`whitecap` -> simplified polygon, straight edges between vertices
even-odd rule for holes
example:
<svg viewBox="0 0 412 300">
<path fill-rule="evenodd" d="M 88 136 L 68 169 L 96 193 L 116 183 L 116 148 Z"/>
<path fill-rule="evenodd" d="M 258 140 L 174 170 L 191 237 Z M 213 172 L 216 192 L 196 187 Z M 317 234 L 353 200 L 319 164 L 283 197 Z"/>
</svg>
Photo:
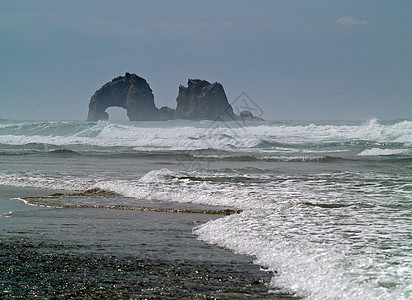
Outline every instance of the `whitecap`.
<svg viewBox="0 0 412 300">
<path fill-rule="evenodd" d="M 407 155 L 411 153 L 411 151 L 407 149 L 388 149 L 374 148 L 370 148 L 372 149 L 367 149 L 358 154 L 360 156 L 382 156 L 401 155 Z"/>
</svg>

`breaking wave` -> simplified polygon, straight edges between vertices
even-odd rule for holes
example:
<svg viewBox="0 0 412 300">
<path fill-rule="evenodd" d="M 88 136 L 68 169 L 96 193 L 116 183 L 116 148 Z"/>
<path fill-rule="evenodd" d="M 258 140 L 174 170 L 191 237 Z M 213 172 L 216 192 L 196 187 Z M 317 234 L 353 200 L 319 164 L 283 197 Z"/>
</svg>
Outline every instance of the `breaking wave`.
<svg viewBox="0 0 412 300">
<path fill-rule="evenodd" d="M 252 149 L 290 151 L 298 149 L 297 145 L 320 144 L 328 147 L 340 144 L 346 146 L 349 142 L 358 146 L 360 142 L 364 145 L 376 143 L 397 143 L 408 147 L 412 146 L 412 121 L 404 121 L 386 125 L 380 123 L 376 120 L 372 120 L 365 124 L 355 125 L 317 125 L 312 123 L 304 125 L 288 124 L 266 122 L 265 124 L 242 126 L 236 123 L 205 122 L 201 123 L 189 122 L 141 122 L 122 124 L 117 124 L 106 122 L 89 123 L 85 122 L 35 122 L 0 124 L 0 145 L 23 145 L 31 147 L 35 145 L 43 146 L 50 145 L 54 146 L 77 145 L 104 147 L 131 147 L 137 150 L 184 150 L 217 149 L 223 150 Z"/>
</svg>

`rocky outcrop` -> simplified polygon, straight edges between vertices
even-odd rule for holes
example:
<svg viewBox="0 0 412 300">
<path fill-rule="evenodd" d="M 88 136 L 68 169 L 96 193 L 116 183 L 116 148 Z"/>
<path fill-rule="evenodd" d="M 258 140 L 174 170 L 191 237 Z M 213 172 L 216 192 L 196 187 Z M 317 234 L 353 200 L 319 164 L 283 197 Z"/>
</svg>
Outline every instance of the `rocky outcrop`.
<svg viewBox="0 0 412 300">
<path fill-rule="evenodd" d="M 240 112 L 240 119 L 243 121 L 264 121 L 263 119 L 255 116 L 249 111 L 245 110 L 245 111 Z"/>
<path fill-rule="evenodd" d="M 162 107 L 158 110 L 158 116 L 159 120 L 163 120 L 164 121 L 174 119 L 175 110 L 170 108 L 166 106 Z"/>
<path fill-rule="evenodd" d="M 177 99 L 177 105 L 174 117 L 177 119 L 202 120 L 232 120 L 236 119 L 232 106 L 229 103 L 222 85 L 216 82 L 212 84 L 205 80 L 193 79 L 189 79 L 187 88 L 181 85 L 179 88 L 179 93 Z"/>
<path fill-rule="evenodd" d="M 127 110 L 127 115 L 130 121 L 141 121 L 164 120 L 178 119 L 223 121 L 232 120 L 263 120 L 254 116 L 248 111 L 242 111 L 239 117 L 235 115 L 232 107 L 229 103 L 222 85 L 216 82 L 212 84 L 205 80 L 193 79 L 188 79 L 188 87 L 180 86 L 177 100 L 177 106 L 175 110 L 165 106 L 157 110 L 155 105 L 153 92 L 146 80 L 134 74 L 126 73 L 125 76 L 119 76 L 104 85 L 92 96 L 89 104 L 88 121 L 108 120 L 109 116 L 105 109 L 115 106 L 123 108 Z"/>
<path fill-rule="evenodd" d="M 158 112 L 154 102 L 154 96 L 152 90 L 146 80 L 134 74 L 126 73 L 125 76 L 120 76 L 105 84 L 92 96 L 89 105 L 87 121 L 108 120 L 109 116 L 105 111 L 108 107 L 115 106 L 125 108 L 127 111 L 127 115 L 130 121 L 159 120 Z"/>
</svg>

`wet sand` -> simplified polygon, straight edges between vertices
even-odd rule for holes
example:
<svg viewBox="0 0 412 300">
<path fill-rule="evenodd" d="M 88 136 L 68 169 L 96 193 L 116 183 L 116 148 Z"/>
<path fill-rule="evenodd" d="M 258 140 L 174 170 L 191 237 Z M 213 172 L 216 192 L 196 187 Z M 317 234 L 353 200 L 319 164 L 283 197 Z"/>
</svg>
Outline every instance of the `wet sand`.
<svg viewBox="0 0 412 300">
<path fill-rule="evenodd" d="M 66 299 L 70 298 L 83 299 L 162 299 L 185 298 L 230 299 L 282 299 L 291 297 L 274 291 L 268 292 L 268 287 L 272 274 L 261 270 L 252 263 L 253 258 L 235 254 L 230 251 L 209 245 L 197 240 L 191 231 L 197 225 L 222 216 L 202 213 L 186 213 L 75 207 L 55 209 L 33 208 L 0 216 L 0 298 L 5 299 L 17 298 L 32 299 Z M 3 191 L 3 202 L 8 194 Z M 15 194 L 12 188 L 9 194 Z"/>
</svg>

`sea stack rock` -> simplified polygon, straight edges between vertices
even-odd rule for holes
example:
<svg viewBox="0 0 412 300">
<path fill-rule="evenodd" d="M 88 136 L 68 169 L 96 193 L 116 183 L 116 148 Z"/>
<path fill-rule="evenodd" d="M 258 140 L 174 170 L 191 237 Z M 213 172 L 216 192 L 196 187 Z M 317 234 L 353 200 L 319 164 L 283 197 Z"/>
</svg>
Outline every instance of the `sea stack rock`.
<svg viewBox="0 0 412 300">
<path fill-rule="evenodd" d="M 175 110 L 170 108 L 166 106 L 162 106 L 158 111 L 158 116 L 159 120 L 166 121 L 166 120 L 170 120 L 174 119 Z"/>
<path fill-rule="evenodd" d="M 264 121 L 263 119 L 255 116 L 249 111 L 245 110 L 245 111 L 240 112 L 240 119 L 244 121 Z"/>
<path fill-rule="evenodd" d="M 92 96 L 89 104 L 88 121 L 108 120 L 109 116 L 105 111 L 108 107 L 116 106 L 125 108 L 127 111 L 127 115 L 130 121 L 142 121 L 157 120 L 159 119 L 158 112 L 154 102 L 154 96 L 152 90 L 146 80 L 134 74 L 126 73 L 125 76 L 120 76 L 105 84 Z"/>
<path fill-rule="evenodd" d="M 181 86 L 179 88 L 179 93 L 177 99 L 177 106 L 174 115 L 176 119 L 203 120 L 235 120 L 236 118 L 232 107 L 229 103 L 222 85 L 216 82 L 212 84 L 205 80 L 193 79 L 188 79 L 188 87 Z"/>
</svg>

